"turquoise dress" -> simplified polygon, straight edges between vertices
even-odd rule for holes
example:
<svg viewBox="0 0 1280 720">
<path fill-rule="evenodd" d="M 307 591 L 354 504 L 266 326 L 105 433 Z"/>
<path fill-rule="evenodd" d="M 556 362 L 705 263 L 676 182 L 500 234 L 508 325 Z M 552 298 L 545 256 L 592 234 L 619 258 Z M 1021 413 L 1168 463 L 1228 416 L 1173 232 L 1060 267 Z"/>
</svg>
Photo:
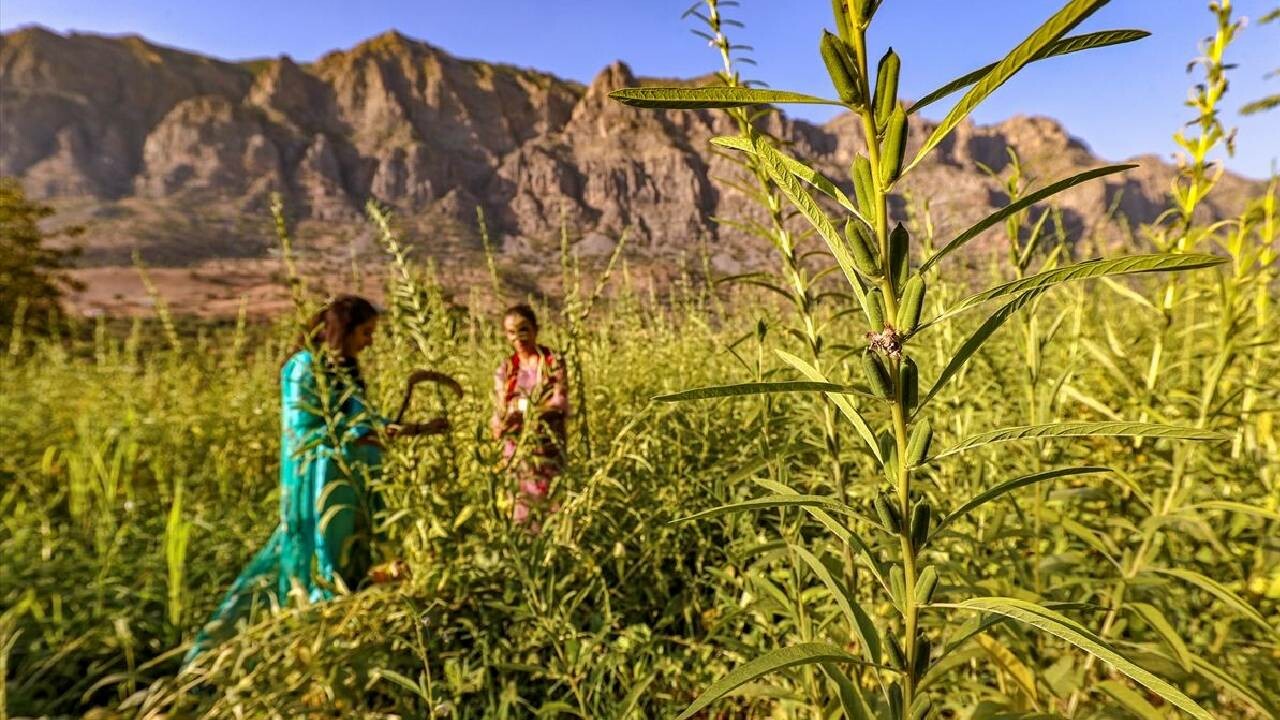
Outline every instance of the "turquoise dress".
<svg viewBox="0 0 1280 720">
<path fill-rule="evenodd" d="M 249 617 L 255 608 L 278 607 L 300 594 L 315 603 L 331 598 L 340 582 L 353 591 L 365 577 L 371 565 L 372 516 L 382 508 L 377 496 L 368 489 L 381 468 L 381 448 L 358 442 L 386 421 L 369 410 L 360 381 L 340 371 L 325 373 L 329 401 L 327 411 L 322 403 L 315 370 L 320 367 L 309 351 L 295 353 L 281 369 L 282 431 L 280 458 L 280 525 L 235 581 L 210 620 L 198 634 L 183 664 L 190 663 L 200 652 L 235 634 L 237 622 Z"/>
</svg>

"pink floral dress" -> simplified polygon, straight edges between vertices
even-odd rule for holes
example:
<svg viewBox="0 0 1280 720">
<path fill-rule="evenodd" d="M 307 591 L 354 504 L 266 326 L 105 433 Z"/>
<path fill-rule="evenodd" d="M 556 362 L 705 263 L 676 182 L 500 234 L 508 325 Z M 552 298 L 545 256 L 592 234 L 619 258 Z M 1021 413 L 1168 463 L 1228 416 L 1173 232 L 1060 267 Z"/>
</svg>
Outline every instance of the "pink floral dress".
<svg viewBox="0 0 1280 720">
<path fill-rule="evenodd" d="M 548 348 L 538 345 L 538 353 L 535 359 L 522 359 L 515 353 L 501 364 L 494 374 L 495 407 L 492 426 L 501 430 L 504 458 L 508 471 L 515 479 L 517 488 L 513 513 L 513 520 L 519 524 L 528 523 L 534 508 L 554 513 L 556 507 L 548 502 L 551 482 L 562 471 L 565 445 L 565 419 L 569 410 L 566 372 L 562 360 Z M 512 415 L 517 419 L 503 427 L 503 419 Z"/>
</svg>

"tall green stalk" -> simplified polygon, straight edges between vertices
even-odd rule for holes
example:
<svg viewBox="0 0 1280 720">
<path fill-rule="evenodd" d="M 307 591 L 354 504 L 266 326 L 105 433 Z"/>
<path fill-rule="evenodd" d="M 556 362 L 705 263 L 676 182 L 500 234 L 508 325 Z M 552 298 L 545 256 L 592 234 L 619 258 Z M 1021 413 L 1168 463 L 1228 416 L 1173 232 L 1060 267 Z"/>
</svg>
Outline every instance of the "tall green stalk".
<svg viewBox="0 0 1280 720">
<path fill-rule="evenodd" d="M 1142 31 L 1109 31 L 1066 37 L 1068 32 L 1103 5 L 1106 0 L 1072 0 L 1000 61 L 945 85 L 909 108 L 898 99 L 900 60 L 891 48 L 878 61 L 873 84 L 867 32 L 880 0 L 833 1 L 835 33 L 823 32 L 819 50 L 838 99 L 734 85 L 699 88 L 652 87 L 616 90 L 611 97 L 631 106 L 659 108 L 732 108 L 738 111 L 740 136 L 713 139 L 713 143 L 744 153 L 778 191 L 823 239 L 871 325 L 862 361 L 867 391 L 848 397 L 826 382 L 807 389 L 823 391 L 863 439 L 866 452 L 881 463 L 883 491 L 872 504 L 877 520 L 870 520 L 841 493 L 835 500 L 811 500 L 778 483 L 768 486 L 775 494 L 748 504 L 724 506 L 717 513 L 796 504 L 840 539 L 847 554 L 858 554 L 897 612 L 894 622 L 876 623 L 849 586 L 834 582 L 810 551 L 792 547 L 837 600 L 847 622 L 844 632 L 860 655 L 802 636 L 800 645 L 775 650 L 737 669 L 703 693 L 680 717 L 690 717 L 736 686 L 781 667 L 820 664 L 832 682 L 846 716 L 918 720 L 931 714 L 934 699 L 922 686 L 932 666 L 972 636 L 963 636 L 940 654 L 924 615 L 983 613 L 1020 621 L 1063 639 L 1118 668 L 1151 691 L 1199 717 L 1209 717 L 1190 697 L 1094 640 L 1087 629 L 1049 607 L 1010 597 L 978 597 L 948 604 L 934 600 L 942 567 L 930 563 L 930 547 L 944 527 L 1016 488 L 1056 477 L 1108 471 L 1099 467 L 1057 468 L 1004 482 L 948 514 L 936 513 L 917 475 L 942 458 L 1011 439 L 1108 435 L 1219 439 L 1219 433 L 1138 422 L 1108 425 L 1059 423 L 1005 429 L 975 435 L 942 452 L 930 453 L 933 431 L 925 406 L 1006 320 L 1052 286 L 1067 281 L 1157 270 L 1191 269 L 1220 264 L 1221 258 L 1193 254 L 1136 256 L 1041 269 L 961 300 L 925 322 L 926 274 L 944 258 L 993 225 L 1073 185 L 1127 169 L 1124 165 L 1090 170 L 1019 198 L 940 247 L 912 269 L 910 233 L 900 222 L 891 228 L 889 197 L 901 181 L 994 90 L 1027 65 L 1045 57 L 1140 39 Z M 752 131 L 746 109 L 762 103 L 826 103 L 843 107 L 857 117 L 865 147 L 850 169 L 855 193 L 851 199 L 830 180 Z M 958 347 L 928 392 L 922 391 L 913 341 L 920 333 L 991 299 L 1007 303 Z M 913 159 L 906 156 L 908 117 L 921 107 L 968 87 L 967 92 L 925 139 Z M 779 387 L 758 383 L 693 391 L 663 399 L 679 400 L 781 391 Z M 846 218 L 843 234 L 811 192 L 824 193 Z M 868 704 L 860 680 L 873 674 L 883 701 Z M 888 540 L 869 542 L 858 534 L 867 526 Z M 838 522 L 832 513 L 862 518 L 866 524 Z M 843 662 L 861 668 L 852 677 L 836 667 Z M 713 38 L 727 58 L 728 43 L 718 31 Z M 886 426 L 877 436 L 871 422 Z"/>
</svg>

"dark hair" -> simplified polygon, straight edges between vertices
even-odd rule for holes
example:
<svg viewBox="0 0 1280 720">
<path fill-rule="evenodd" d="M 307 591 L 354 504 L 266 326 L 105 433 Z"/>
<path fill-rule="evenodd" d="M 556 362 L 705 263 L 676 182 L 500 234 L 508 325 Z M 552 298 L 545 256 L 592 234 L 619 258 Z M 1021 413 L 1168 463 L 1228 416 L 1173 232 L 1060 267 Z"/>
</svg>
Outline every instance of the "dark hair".
<svg viewBox="0 0 1280 720">
<path fill-rule="evenodd" d="M 327 348 L 337 357 L 341 358 L 346 338 L 357 328 L 370 320 L 379 316 L 380 312 L 370 301 L 356 295 L 340 295 L 330 301 L 310 319 L 307 326 L 298 343 L 300 348 L 309 347 L 316 350 Z"/>
<path fill-rule="evenodd" d="M 519 304 L 508 307 L 503 314 L 503 318 L 511 316 L 518 316 L 524 318 L 531 324 L 534 329 L 538 329 L 538 324 L 534 310 L 528 304 Z"/>
</svg>

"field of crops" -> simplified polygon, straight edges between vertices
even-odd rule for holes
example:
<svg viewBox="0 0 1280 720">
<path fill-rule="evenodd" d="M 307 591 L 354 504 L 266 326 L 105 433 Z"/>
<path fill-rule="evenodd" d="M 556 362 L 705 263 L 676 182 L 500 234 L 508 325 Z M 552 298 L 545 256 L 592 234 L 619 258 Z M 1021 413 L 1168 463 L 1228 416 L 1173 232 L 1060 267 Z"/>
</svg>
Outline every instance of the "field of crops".
<svg viewBox="0 0 1280 720">
<path fill-rule="evenodd" d="M 458 374 L 469 394 L 449 409 L 455 432 L 394 447 L 387 476 L 389 551 L 411 563 L 414 579 L 263 621 L 175 682 L 182 646 L 277 520 L 278 370 L 292 331 L 289 324 L 177 331 L 171 345 L 158 325 L 80 327 L 78 339 L 15 345 L 4 366 L 3 546 L 5 694 L 11 713 L 59 714 L 126 701 L 132 712 L 207 707 L 218 717 L 281 715 L 352 716 L 524 717 L 535 711 L 593 717 L 673 716 L 726 672 L 765 651 L 815 641 L 856 648 L 841 598 L 827 583 L 839 574 L 844 545 L 802 506 L 774 507 L 672 524 L 675 519 L 727 504 L 786 493 L 831 496 L 821 399 L 811 392 L 667 403 L 648 398 L 688 388 L 801 378 L 777 353 L 801 351 L 780 309 L 746 287 L 717 302 L 693 283 L 666 298 L 626 292 L 585 323 L 577 343 L 587 409 L 574 424 L 572 464 L 557 490 L 565 507 L 536 538 L 511 527 L 494 445 L 484 434 L 491 369 L 506 350 L 492 318 L 403 313 L 387 324 L 368 364 L 375 395 L 394 406 L 408 369 L 427 364 Z M 1275 617 L 1280 592 L 1274 414 L 1280 358 L 1257 345 L 1222 343 L 1223 332 L 1249 337 L 1258 295 L 1246 291 L 1225 309 L 1219 295 L 1230 268 L 1183 275 L 1176 286 L 1200 312 L 1168 329 L 1175 355 L 1153 402 L 1145 399 L 1140 376 L 1162 328 L 1140 300 L 1163 285 L 1156 277 L 1114 288 L 1065 286 L 1041 298 L 1037 318 L 1002 329 L 932 400 L 936 449 L 950 448 L 987 429 L 1067 418 L 1102 423 L 1147 415 L 1163 424 L 1220 432 L 1212 442 L 1093 436 L 996 444 L 923 466 L 918 491 L 942 515 L 1006 481 L 1064 467 L 1096 468 L 1011 491 L 940 532 L 929 546 L 940 584 L 923 621 L 941 659 L 925 680 L 936 705 L 965 717 L 1024 717 L 1020 711 L 1050 711 L 1079 696 L 1081 717 L 1106 717 L 1119 698 L 1143 708 L 1163 705 L 1067 641 L 1015 623 L 975 625 L 980 616 L 953 606 L 968 596 L 1002 596 L 1049 604 L 1218 713 L 1217 717 L 1267 717 L 1279 701 Z M 837 688 L 803 667 L 754 680 L 715 710 L 725 717 L 794 717 L 838 702 Z M 859 534 L 881 558 L 897 550 L 874 520 L 873 499 L 884 488 L 876 461 L 836 419 L 851 516 L 816 515 Z M 914 345 L 924 383 L 937 378 L 953 348 L 979 325 L 975 317 L 937 328 Z M 860 317 L 830 323 L 829 377 L 861 383 L 858 356 L 838 357 L 866 331 Z M 896 611 L 867 566 L 856 565 L 850 595 L 874 622 L 892 628 Z M 873 429 L 888 422 L 888 413 L 855 395 Z M 963 293 L 943 285 L 930 292 L 941 308 Z M 568 347 L 566 322 L 556 322 L 549 342 Z"/>
<path fill-rule="evenodd" d="M 568 466 L 552 488 L 558 508 L 538 534 L 512 524 L 511 483 L 487 431 L 494 369 L 509 352 L 498 317 L 474 310 L 510 298 L 495 264 L 492 288 L 449 299 L 383 210 L 371 203 L 367 214 L 386 251 L 386 311 L 364 366 L 371 397 L 390 412 L 413 368 L 436 368 L 460 379 L 463 399 L 422 393 L 410 413 L 450 417 L 450 433 L 390 443 L 380 490 L 383 558 L 407 561 L 412 578 L 258 615 L 238 634 L 178 672 L 183 653 L 230 583 L 279 522 L 280 371 L 298 329 L 296 317 L 218 325 L 171 318 L 159 297 L 157 319 L 60 320 L 49 333 L 25 332 L 22 317 L 8 327 L 0 373 L 0 706 L 8 716 L 183 718 L 526 718 L 805 718 L 985 720 L 1280 717 L 1280 341 L 1275 314 L 1280 213 L 1275 182 L 1238 217 L 1205 223 L 1199 204 L 1215 185 L 1209 154 L 1226 140 L 1214 108 L 1225 86 L 1222 52 L 1207 54 L 1184 168 L 1165 218 L 1129 236 L 1123 255 L 1089 260 L 1084 249 L 1115 243 L 1070 238 L 1052 205 L 1052 192 L 1126 169 L 1115 165 L 1046 184 L 1028 185 L 1015 161 L 1005 176 L 1010 206 L 956 237 L 936 237 L 923 207 L 895 226 L 887 202 L 895 182 L 911 169 L 891 50 L 869 83 L 865 31 L 877 2 L 837 3 L 836 30 L 822 41 L 835 92 L 877 141 L 852 164 L 850 182 L 834 184 L 796 161 L 751 122 L 759 102 L 787 102 L 786 93 L 740 86 L 714 0 L 704 17 L 726 61 L 719 87 L 624 89 L 614 99 L 637 107 L 725 109 L 743 132 L 715 142 L 737 157 L 760 210 L 744 227 L 776 248 L 777 271 L 717 280 L 692 269 L 670 288 L 655 291 L 618 264 L 582 274 L 565 239 L 565 296 L 539 304 L 544 342 L 565 352 L 571 387 Z M 1021 65 L 1051 55 L 1138 39 L 1107 33 L 1062 38 L 1099 3 L 1073 0 L 1004 61 L 929 101 L 966 89 L 955 122 Z M 322 300 L 293 266 L 288 227 L 277 207 L 283 255 L 300 314 Z M 1222 48 L 1234 30 L 1228 5 L 1216 13 Z M 991 228 L 1004 231 L 1002 244 L 961 247 Z M 917 160 L 945 137 L 950 114 L 919 150 Z"/>
</svg>

